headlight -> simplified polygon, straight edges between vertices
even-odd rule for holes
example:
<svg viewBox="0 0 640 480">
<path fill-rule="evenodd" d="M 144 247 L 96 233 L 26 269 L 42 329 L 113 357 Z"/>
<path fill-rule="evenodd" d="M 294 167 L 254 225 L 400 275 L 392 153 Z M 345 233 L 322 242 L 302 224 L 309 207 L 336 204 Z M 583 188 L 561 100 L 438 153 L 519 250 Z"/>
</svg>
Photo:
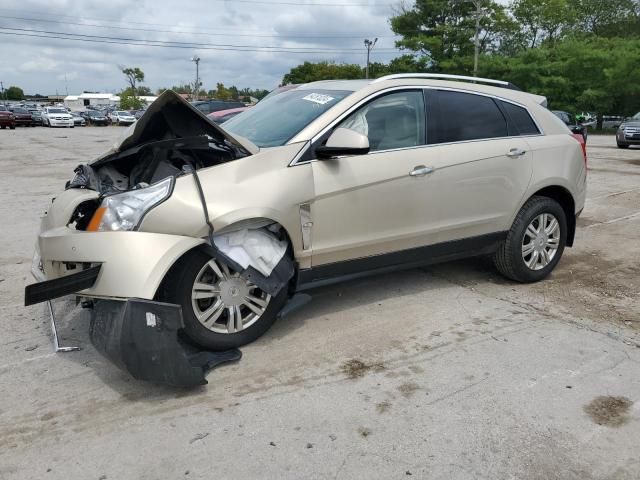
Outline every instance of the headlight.
<svg viewBox="0 0 640 480">
<path fill-rule="evenodd" d="M 172 176 L 161 181 L 147 187 L 105 197 L 93 216 L 87 230 L 92 231 L 130 231 L 136 229 L 146 213 L 171 195 L 174 180 Z"/>
</svg>

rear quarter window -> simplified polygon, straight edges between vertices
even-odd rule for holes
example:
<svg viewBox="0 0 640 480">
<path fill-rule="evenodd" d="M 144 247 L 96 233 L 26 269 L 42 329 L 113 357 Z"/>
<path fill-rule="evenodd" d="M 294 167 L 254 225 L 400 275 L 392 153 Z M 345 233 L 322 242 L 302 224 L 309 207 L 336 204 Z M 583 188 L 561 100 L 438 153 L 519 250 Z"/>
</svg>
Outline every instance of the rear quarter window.
<svg viewBox="0 0 640 480">
<path fill-rule="evenodd" d="M 476 94 L 439 90 L 430 94 L 430 101 L 431 105 L 429 119 L 433 128 L 430 130 L 429 139 L 430 144 L 454 142 L 504 137 L 508 136 L 507 122 L 499 107 L 492 98 Z"/>
<path fill-rule="evenodd" d="M 501 101 L 501 105 L 502 107 L 509 117 L 510 121 L 517 131 L 519 135 L 533 135 L 541 133 L 535 124 L 535 123 L 526 109 L 505 101 Z"/>
</svg>

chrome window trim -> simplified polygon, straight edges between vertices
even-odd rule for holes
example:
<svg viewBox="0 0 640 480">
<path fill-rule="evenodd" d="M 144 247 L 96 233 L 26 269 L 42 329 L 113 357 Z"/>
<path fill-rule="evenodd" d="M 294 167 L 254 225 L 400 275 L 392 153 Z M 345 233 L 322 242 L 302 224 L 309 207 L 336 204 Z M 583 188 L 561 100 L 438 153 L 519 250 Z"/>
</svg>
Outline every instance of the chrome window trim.
<svg viewBox="0 0 640 480">
<path fill-rule="evenodd" d="M 307 164 L 318 160 L 314 159 L 298 162 L 298 161 L 316 141 L 336 125 L 364 104 L 369 102 L 382 95 L 391 92 L 401 90 L 440 90 L 471 94 L 482 96 L 510 103 L 524 109 L 531 118 L 539 132 L 538 134 L 533 134 L 510 136 L 484 138 L 434 144 L 430 144 L 371 152 L 365 155 L 418 148 L 424 148 L 436 146 L 492 140 L 544 136 L 544 131 L 539 124 L 534 115 L 532 115 L 527 106 L 514 100 L 497 95 L 463 88 L 433 86 L 425 85 L 404 85 L 391 87 L 377 91 L 362 99 L 338 116 L 309 140 L 307 140 L 306 144 L 288 165 L 289 167 Z M 425 125 L 429 119 L 425 118 Z"/>
</svg>

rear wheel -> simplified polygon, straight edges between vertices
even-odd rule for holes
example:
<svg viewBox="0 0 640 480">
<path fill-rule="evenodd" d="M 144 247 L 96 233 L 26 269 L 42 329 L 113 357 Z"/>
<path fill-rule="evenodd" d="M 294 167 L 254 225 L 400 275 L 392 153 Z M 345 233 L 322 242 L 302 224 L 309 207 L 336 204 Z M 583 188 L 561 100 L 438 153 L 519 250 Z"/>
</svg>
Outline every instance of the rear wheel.
<svg viewBox="0 0 640 480">
<path fill-rule="evenodd" d="M 566 243 L 567 227 L 566 215 L 560 204 L 551 198 L 534 196 L 522 207 L 515 219 L 506 239 L 497 251 L 494 257 L 494 262 L 498 270 L 505 276 L 513 280 L 525 283 L 538 281 L 546 277 L 555 268 L 561 257 Z"/>
<path fill-rule="evenodd" d="M 275 321 L 278 313 L 287 299 L 287 289 L 283 288 L 275 297 L 271 296 L 221 262 L 198 250 L 188 254 L 174 269 L 166 280 L 161 293 L 161 300 L 181 304 L 186 334 L 196 343 L 213 350 L 224 350 L 242 346 L 255 340 L 265 333 Z"/>
</svg>

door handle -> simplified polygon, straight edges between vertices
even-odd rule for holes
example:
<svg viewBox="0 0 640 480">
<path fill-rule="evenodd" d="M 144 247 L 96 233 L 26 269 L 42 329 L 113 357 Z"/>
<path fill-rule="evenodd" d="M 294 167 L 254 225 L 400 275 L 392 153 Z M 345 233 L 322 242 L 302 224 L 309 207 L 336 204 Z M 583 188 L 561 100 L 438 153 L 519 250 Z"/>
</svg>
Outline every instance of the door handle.
<svg viewBox="0 0 640 480">
<path fill-rule="evenodd" d="M 506 154 L 508 157 L 515 158 L 523 155 L 527 152 L 525 150 L 518 148 L 513 148 L 509 150 L 510 151 Z"/>
<path fill-rule="evenodd" d="M 433 172 L 435 168 L 429 167 L 427 167 L 423 165 L 421 165 L 414 167 L 414 169 L 408 174 L 411 176 L 424 176 Z"/>
</svg>

